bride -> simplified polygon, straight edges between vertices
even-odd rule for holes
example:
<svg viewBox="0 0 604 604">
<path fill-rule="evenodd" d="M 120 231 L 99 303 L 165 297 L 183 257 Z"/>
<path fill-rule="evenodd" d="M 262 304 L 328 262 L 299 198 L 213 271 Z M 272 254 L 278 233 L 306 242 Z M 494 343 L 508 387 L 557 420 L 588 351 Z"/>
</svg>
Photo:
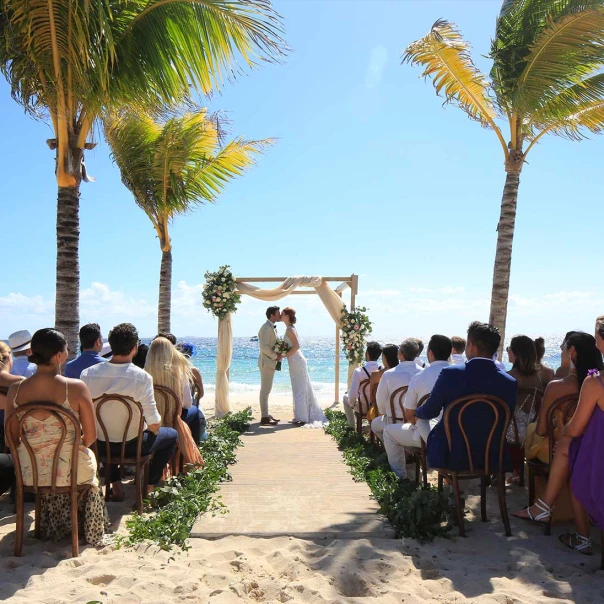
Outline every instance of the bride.
<svg viewBox="0 0 604 604">
<path fill-rule="evenodd" d="M 293 308 L 287 307 L 281 313 L 281 320 L 286 326 L 284 341 L 291 347 L 285 356 L 288 361 L 289 370 L 293 393 L 294 417 L 291 423 L 308 427 L 321 427 L 327 423 L 327 419 L 317 401 L 313 391 L 307 366 L 307 362 L 301 351 L 298 335 L 294 326 L 296 322 L 296 313 Z"/>
</svg>

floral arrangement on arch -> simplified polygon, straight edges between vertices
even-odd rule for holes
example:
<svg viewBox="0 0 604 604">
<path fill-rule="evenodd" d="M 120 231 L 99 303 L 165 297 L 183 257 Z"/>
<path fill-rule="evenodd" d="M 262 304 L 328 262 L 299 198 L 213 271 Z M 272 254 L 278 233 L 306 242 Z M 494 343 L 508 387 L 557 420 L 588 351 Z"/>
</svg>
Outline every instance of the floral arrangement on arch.
<svg viewBox="0 0 604 604">
<path fill-rule="evenodd" d="M 365 342 L 367 337 L 371 332 L 372 323 L 371 323 L 364 307 L 359 307 L 350 313 L 345 307 L 342 310 L 341 329 L 344 353 L 347 359 L 350 363 L 362 363 L 364 359 L 365 347 Z"/>
<path fill-rule="evenodd" d="M 237 292 L 236 282 L 229 265 L 223 265 L 215 272 L 206 272 L 204 276 L 206 281 L 202 293 L 203 301 L 203 305 L 207 310 L 220 319 L 224 319 L 228 314 L 236 312 L 237 306 L 241 301 L 241 297 Z"/>
</svg>

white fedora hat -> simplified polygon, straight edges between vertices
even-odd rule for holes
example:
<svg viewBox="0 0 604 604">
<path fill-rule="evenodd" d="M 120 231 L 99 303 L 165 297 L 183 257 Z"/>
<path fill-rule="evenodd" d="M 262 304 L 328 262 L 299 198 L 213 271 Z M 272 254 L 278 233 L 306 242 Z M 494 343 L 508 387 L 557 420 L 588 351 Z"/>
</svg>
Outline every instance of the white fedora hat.
<svg viewBox="0 0 604 604">
<path fill-rule="evenodd" d="M 32 337 L 29 331 L 25 330 L 21 330 L 14 333 L 9 336 L 9 345 L 12 352 L 20 352 L 29 349 L 31 345 L 31 341 Z"/>
</svg>

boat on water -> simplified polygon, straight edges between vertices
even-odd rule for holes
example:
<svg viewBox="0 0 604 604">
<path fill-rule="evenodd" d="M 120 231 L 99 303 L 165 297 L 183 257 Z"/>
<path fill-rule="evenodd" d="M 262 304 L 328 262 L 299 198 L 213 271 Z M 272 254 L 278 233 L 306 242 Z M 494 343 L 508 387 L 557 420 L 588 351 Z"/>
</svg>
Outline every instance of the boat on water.
<svg viewBox="0 0 604 604">
<path fill-rule="evenodd" d="M 254 336 L 250 338 L 250 341 L 253 342 L 258 342 L 259 340 L 258 336 Z"/>
</svg>

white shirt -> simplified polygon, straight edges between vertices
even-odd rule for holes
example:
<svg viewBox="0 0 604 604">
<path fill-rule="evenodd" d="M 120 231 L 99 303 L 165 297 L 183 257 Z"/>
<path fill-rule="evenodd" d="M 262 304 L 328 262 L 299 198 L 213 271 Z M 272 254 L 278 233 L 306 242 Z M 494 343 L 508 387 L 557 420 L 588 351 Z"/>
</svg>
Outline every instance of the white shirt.
<svg viewBox="0 0 604 604">
<path fill-rule="evenodd" d="M 442 369 L 449 366 L 449 361 L 434 361 L 430 366 L 412 378 L 409 384 L 409 388 L 405 397 L 403 405 L 405 409 L 415 410 L 419 402 L 423 397 L 431 392 Z"/>
<path fill-rule="evenodd" d="M 415 361 L 402 361 L 395 368 L 387 370 L 383 375 L 378 387 L 376 397 L 378 409 L 381 413 L 391 419 L 390 398 L 394 391 L 403 386 L 408 386 L 413 376 L 424 371 L 418 367 Z"/>
<path fill-rule="evenodd" d="M 451 353 L 451 365 L 460 365 L 465 364 L 466 360 L 466 359 L 464 354 L 453 353 L 452 355 Z"/>
<path fill-rule="evenodd" d="M 359 388 L 362 381 L 368 378 L 365 369 L 370 376 L 372 372 L 379 369 L 379 363 L 376 361 L 368 361 L 363 366 L 354 370 L 348 395 L 350 403 L 359 398 Z"/>
<path fill-rule="evenodd" d="M 189 384 L 185 384 L 182 400 L 182 408 L 185 409 L 189 409 L 193 404 L 191 389 Z"/>
<path fill-rule="evenodd" d="M 107 362 L 95 365 L 82 372 L 81 378 L 87 386 L 93 399 L 97 398 L 104 394 L 117 394 L 131 397 L 142 405 L 144 419 L 147 425 L 161 423 L 161 417 L 158 411 L 154 397 L 153 382 L 152 378 L 147 372 L 131 363 L 119 364 Z M 122 403 L 115 401 L 109 401 L 102 406 L 103 419 L 109 438 L 110 442 L 121 442 L 123 437 L 124 429 L 128 419 L 128 414 Z M 139 416 L 134 412 L 128 431 L 127 440 L 137 439 Z M 97 424 L 98 440 L 104 440 L 104 435 L 101 429 Z"/>
<path fill-rule="evenodd" d="M 11 369 L 10 374 L 17 376 L 22 376 L 26 378 L 30 377 L 36 373 L 37 367 L 35 364 L 29 362 L 27 356 L 22 356 L 18 357 L 13 357 L 13 364 Z"/>
</svg>

